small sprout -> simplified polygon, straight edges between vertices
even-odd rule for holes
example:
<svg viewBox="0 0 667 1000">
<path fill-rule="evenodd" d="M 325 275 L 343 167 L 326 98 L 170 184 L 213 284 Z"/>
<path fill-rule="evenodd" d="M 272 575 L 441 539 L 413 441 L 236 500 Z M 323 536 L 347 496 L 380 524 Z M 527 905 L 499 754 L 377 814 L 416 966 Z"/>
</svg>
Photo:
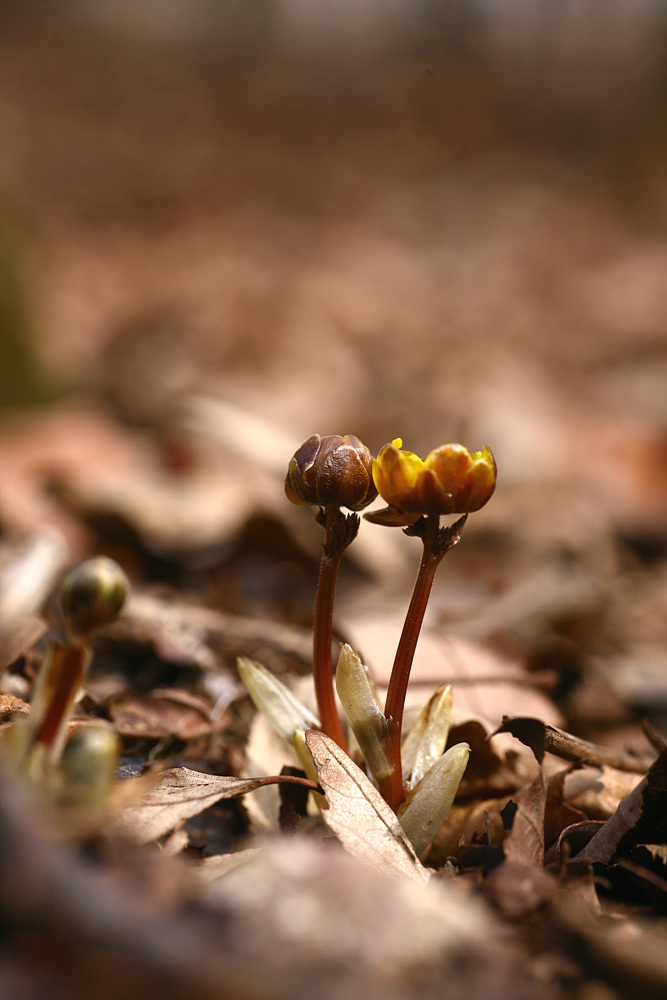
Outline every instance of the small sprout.
<svg viewBox="0 0 667 1000">
<path fill-rule="evenodd" d="M 398 811 L 398 817 L 403 829 L 415 848 L 416 853 L 420 856 L 430 843 L 449 813 L 452 804 L 465 770 L 470 750 L 468 743 L 460 743 L 452 747 L 436 761 L 409 795 L 407 799 Z"/>
<path fill-rule="evenodd" d="M 401 752 L 403 770 L 408 779 L 408 788 L 412 789 L 444 752 L 449 732 L 453 699 L 451 685 L 444 685 L 433 694 L 422 710 L 418 718 L 403 741 Z"/>
<path fill-rule="evenodd" d="M 386 755 L 386 746 L 388 738 L 388 723 L 374 697 L 369 680 L 367 669 L 359 657 L 348 644 L 342 644 L 336 674 L 336 686 L 343 709 L 371 773 L 378 781 L 388 777 L 393 769 Z"/>
<path fill-rule="evenodd" d="M 106 557 L 99 557 L 82 562 L 65 577 L 62 585 L 60 599 L 67 634 L 76 639 L 87 639 L 92 631 L 114 620 L 122 609 L 128 595 L 129 585 L 127 578 L 116 562 Z"/>
<path fill-rule="evenodd" d="M 81 727 L 74 732 L 65 746 L 62 756 L 58 804 L 69 808 L 98 809 L 105 805 L 112 787 L 120 752 L 120 741 L 114 730 L 107 726 L 97 726 L 92 725 Z"/>
<path fill-rule="evenodd" d="M 262 665 L 246 657 L 238 657 L 237 662 L 238 672 L 249 693 L 257 709 L 263 713 L 279 735 L 288 741 L 293 743 L 295 732 L 320 727 L 320 721 L 307 707 L 303 705 L 283 683 Z"/>
<path fill-rule="evenodd" d="M 68 642 L 52 642 L 42 661 L 34 685 L 29 715 L 17 738 L 17 748 L 14 753 L 18 765 L 37 784 L 47 785 L 54 780 L 66 739 L 68 722 L 82 690 L 91 655 L 89 640 L 94 629 L 113 620 L 121 610 L 129 589 L 127 577 L 112 559 L 101 557 L 83 562 L 69 573 L 62 584 L 61 601 Z"/>
<path fill-rule="evenodd" d="M 359 510 L 371 503 L 377 495 L 372 472 L 373 460 L 369 449 L 354 435 L 329 435 L 322 437 L 315 433 L 298 450 L 290 461 L 285 484 L 285 492 L 290 501 L 298 505 L 343 506 L 353 510 Z"/>
</svg>

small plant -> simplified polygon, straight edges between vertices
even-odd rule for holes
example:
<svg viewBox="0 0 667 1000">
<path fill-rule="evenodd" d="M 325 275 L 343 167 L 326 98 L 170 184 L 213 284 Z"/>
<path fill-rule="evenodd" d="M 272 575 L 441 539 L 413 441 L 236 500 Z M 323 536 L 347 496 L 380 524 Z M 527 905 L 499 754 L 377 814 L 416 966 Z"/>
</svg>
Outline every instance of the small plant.
<svg viewBox="0 0 667 1000">
<path fill-rule="evenodd" d="M 323 731 L 335 740 L 343 750 L 348 749 L 334 699 L 331 656 L 333 606 L 338 569 L 343 553 L 355 538 L 360 527 L 357 513 L 342 514 L 341 505 L 355 512 L 370 504 L 378 494 L 373 481 L 371 452 L 357 437 L 332 435 L 324 437 L 314 434 L 298 450 L 290 461 L 284 490 L 290 502 L 300 505 L 320 505 L 316 520 L 325 532 L 318 584 L 314 620 L 313 677 Z"/>
<path fill-rule="evenodd" d="M 469 750 L 467 744 L 457 744 L 445 753 L 451 709 L 450 687 L 437 690 L 406 737 L 402 739 L 403 714 L 411 667 L 435 573 L 446 552 L 459 542 L 468 514 L 481 508 L 490 498 L 496 485 L 496 465 L 489 447 L 472 454 L 460 444 L 445 444 L 422 459 L 403 448 L 401 439 L 394 439 L 372 460 L 368 448 L 354 436 L 311 436 L 290 460 L 285 489 L 292 503 L 319 505 L 316 521 L 326 529 L 315 610 L 313 672 L 320 723 L 268 670 L 248 659 L 239 660 L 239 671 L 258 708 L 264 712 L 280 734 L 291 740 L 311 777 L 314 769 L 303 736 L 304 729 L 319 727 L 347 753 L 347 743 L 335 701 L 331 657 L 332 619 L 336 576 L 342 554 L 358 534 L 359 518 L 356 513 L 344 515 L 341 506 L 357 511 L 368 505 L 379 493 L 389 506 L 363 516 L 375 524 L 403 527 L 406 534 L 422 539 L 423 553 L 391 673 L 384 712 L 377 703 L 366 667 L 351 648 L 343 644 L 336 672 L 336 687 L 342 708 L 372 776 L 418 852 L 424 850 L 447 815 L 466 766 Z M 451 526 L 441 528 L 440 517 L 457 513 L 464 515 Z"/>
<path fill-rule="evenodd" d="M 115 619 L 124 605 L 129 589 L 127 578 L 115 561 L 104 557 L 83 561 L 65 577 L 59 593 L 66 641 L 52 643 L 45 655 L 36 678 L 29 714 L 16 720 L 12 729 L 8 755 L 14 766 L 57 803 L 67 806 L 97 806 L 102 803 L 111 785 L 120 747 L 118 736 L 108 727 L 90 726 L 76 732 L 67 743 L 67 726 L 81 691 L 92 656 L 90 641 L 95 630 Z"/>
</svg>

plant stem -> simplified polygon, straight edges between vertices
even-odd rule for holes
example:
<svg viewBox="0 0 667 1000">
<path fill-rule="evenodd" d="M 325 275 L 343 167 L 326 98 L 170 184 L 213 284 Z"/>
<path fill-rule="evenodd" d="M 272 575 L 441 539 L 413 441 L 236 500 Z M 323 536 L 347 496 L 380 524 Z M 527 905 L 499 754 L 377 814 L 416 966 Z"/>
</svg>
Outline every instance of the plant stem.
<svg viewBox="0 0 667 1000">
<path fill-rule="evenodd" d="M 347 746 L 335 700 L 331 653 L 334 596 L 338 569 L 343 552 L 351 540 L 344 529 L 346 520 L 337 507 L 327 506 L 324 517 L 325 535 L 324 550 L 320 566 L 315 609 L 313 639 L 313 673 L 316 696 L 323 732 L 334 740 L 347 753 Z"/>
<path fill-rule="evenodd" d="M 403 713 L 411 669 L 418 639 L 436 570 L 448 547 L 438 548 L 439 516 L 427 515 L 423 537 L 423 551 L 418 573 L 392 669 L 385 707 L 385 715 L 389 726 L 388 743 L 386 748 L 387 756 L 393 766 L 392 774 L 379 783 L 381 794 L 395 811 L 404 798 L 401 757 L 401 738 Z"/>
<path fill-rule="evenodd" d="M 44 667 L 46 673 L 42 680 L 42 704 L 41 715 L 38 704 L 33 706 L 36 724 L 31 741 L 31 747 L 41 743 L 48 748 L 49 755 L 54 761 L 59 756 L 65 737 L 66 727 L 83 681 L 90 656 L 88 644 L 82 642 L 64 644 L 54 643 Z"/>
</svg>

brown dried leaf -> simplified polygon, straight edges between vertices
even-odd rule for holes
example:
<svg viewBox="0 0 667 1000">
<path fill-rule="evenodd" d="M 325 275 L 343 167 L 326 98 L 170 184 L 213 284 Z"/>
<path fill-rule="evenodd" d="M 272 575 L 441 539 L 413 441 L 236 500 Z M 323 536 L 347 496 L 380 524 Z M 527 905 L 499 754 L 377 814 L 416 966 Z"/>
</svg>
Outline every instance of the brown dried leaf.
<svg viewBox="0 0 667 1000">
<path fill-rule="evenodd" d="M 526 863 L 541 867 L 544 861 L 544 829 L 546 794 L 546 783 L 543 770 L 540 766 L 540 772 L 533 782 L 522 790 L 516 798 L 517 809 L 514 818 L 511 831 L 504 843 L 505 857 L 509 860 Z"/>
<path fill-rule="evenodd" d="M 545 840 L 545 849 L 550 847 L 557 842 L 563 830 L 576 823 L 582 822 L 586 818 L 584 814 L 578 810 L 572 808 L 564 799 L 564 792 L 565 780 L 569 773 L 569 768 L 558 772 L 547 779 L 547 796 L 546 800 L 544 832 Z"/>
<path fill-rule="evenodd" d="M 591 863 L 608 863 L 620 847 L 627 836 L 627 843 L 648 842 L 649 838 L 646 834 L 653 833 L 657 840 L 663 839 L 666 833 L 667 815 L 667 751 L 663 751 L 644 779 L 642 779 L 632 792 L 621 801 L 616 811 L 604 824 L 581 852 L 576 856 L 575 860 Z"/>
<path fill-rule="evenodd" d="M 436 835 L 428 851 L 428 860 L 431 867 L 440 868 L 448 858 L 458 858 L 461 846 L 479 842 L 499 849 L 506 834 L 501 813 L 508 800 L 504 797 L 499 799 L 487 799 L 467 801 L 463 803 L 454 803 L 447 818 Z"/>
<path fill-rule="evenodd" d="M 591 820 L 607 820 L 616 810 L 621 800 L 633 790 L 637 783 L 637 775 L 606 767 L 599 768 L 583 767 L 569 773 L 566 777 L 564 790 L 565 798 L 569 805 L 585 814 Z"/>
<path fill-rule="evenodd" d="M 127 698 L 111 707 L 110 714 L 117 732 L 122 736 L 138 738 L 159 739 L 174 736 L 185 741 L 196 739 L 209 734 L 221 725 L 219 718 L 215 723 L 210 720 L 211 704 L 187 691 L 170 690 Z"/>
<path fill-rule="evenodd" d="M 148 843 L 165 835 L 185 821 L 197 815 L 220 800 L 237 797 L 265 785 L 283 782 L 298 782 L 302 780 L 288 776 L 275 776 L 245 779 L 207 774 L 182 767 L 164 771 L 153 789 L 139 802 L 126 807 L 113 824 L 113 832 L 131 839 L 138 843 Z M 131 783 L 143 779 L 127 779 Z"/>
<path fill-rule="evenodd" d="M 545 725 L 540 719 L 525 717 L 503 717 L 502 725 L 497 729 L 495 733 L 510 733 L 531 749 L 540 765 L 544 759 L 545 747 Z"/>
<path fill-rule="evenodd" d="M 471 750 L 469 761 L 459 789 L 458 798 L 485 798 L 514 793 L 535 777 L 537 767 L 533 754 L 508 734 L 493 735 L 493 727 L 483 719 L 460 715 L 454 704 L 454 720 L 449 735 L 449 743 L 467 742 Z"/>
<path fill-rule="evenodd" d="M 389 875 L 407 877 L 422 884 L 428 882 L 428 874 L 419 861 L 396 816 L 366 776 L 332 739 L 317 731 L 309 730 L 306 734 L 306 741 L 315 763 L 320 781 L 330 808 L 323 814 L 327 823 L 349 851 Z"/>
</svg>

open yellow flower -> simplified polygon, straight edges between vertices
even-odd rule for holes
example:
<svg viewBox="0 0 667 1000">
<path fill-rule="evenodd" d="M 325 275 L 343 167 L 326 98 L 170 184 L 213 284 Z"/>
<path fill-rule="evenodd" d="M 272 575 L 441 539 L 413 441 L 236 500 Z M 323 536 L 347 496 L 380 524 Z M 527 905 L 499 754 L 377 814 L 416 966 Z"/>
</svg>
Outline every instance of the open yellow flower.
<svg viewBox="0 0 667 1000">
<path fill-rule="evenodd" d="M 423 459 L 411 452 L 402 449 L 402 440 L 398 438 L 382 448 L 373 463 L 373 477 L 380 495 L 395 511 L 408 516 L 402 523 L 423 514 L 444 515 L 476 511 L 485 505 L 495 490 L 497 470 L 491 450 L 486 446 L 480 451 L 471 453 L 461 444 L 446 444 L 432 451 Z M 393 523 L 401 523 L 399 518 Z"/>
</svg>

